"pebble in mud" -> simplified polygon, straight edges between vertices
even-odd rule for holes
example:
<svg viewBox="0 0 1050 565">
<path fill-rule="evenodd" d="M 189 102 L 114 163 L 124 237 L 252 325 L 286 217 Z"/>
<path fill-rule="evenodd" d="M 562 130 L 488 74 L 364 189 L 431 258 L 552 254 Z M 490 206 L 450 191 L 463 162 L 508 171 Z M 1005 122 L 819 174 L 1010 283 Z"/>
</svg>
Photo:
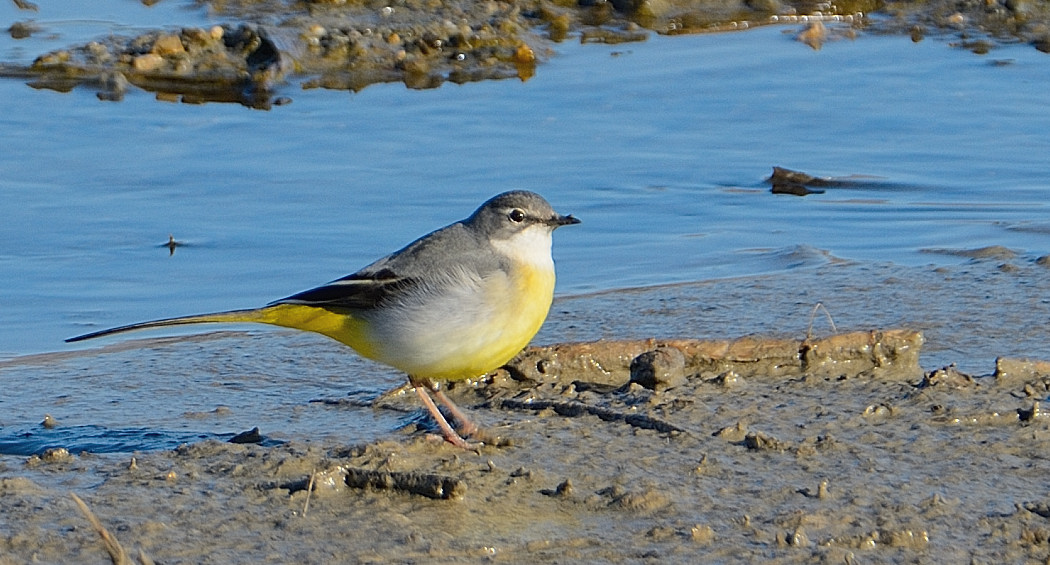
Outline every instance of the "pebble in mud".
<svg viewBox="0 0 1050 565">
<path fill-rule="evenodd" d="M 1030 408 L 1026 409 L 1018 409 L 1018 418 L 1024 422 L 1030 422 L 1039 419 L 1046 419 L 1048 415 L 1046 411 L 1040 408 L 1040 402 L 1034 402 Z"/>
<path fill-rule="evenodd" d="M 787 546 L 800 547 L 805 547 L 810 545 L 810 541 L 801 527 L 799 527 L 792 531 L 786 532 L 782 531 L 778 531 L 775 537 L 777 545 L 783 547 Z"/>
<path fill-rule="evenodd" d="M 574 493 L 574 488 L 571 480 L 567 478 L 556 486 L 554 489 L 543 489 L 539 492 L 547 496 L 558 497 L 571 497 Z"/>
<path fill-rule="evenodd" d="M 723 427 L 711 435 L 718 437 L 730 442 L 742 442 L 748 434 L 748 427 L 746 423 L 742 421 L 738 421 L 735 425 Z"/>
<path fill-rule="evenodd" d="M 745 384 L 744 379 L 739 374 L 734 371 L 727 371 L 714 379 L 713 382 L 726 389 L 731 389 L 739 387 Z"/>
<path fill-rule="evenodd" d="M 976 385 L 973 377 L 958 370 L 954 364 L 949 365 L 926 374 L 919 386 L 923 388 L 940 386 L 944 386 L 952 388 L 963 388 Z"/>
<path fill-rule="evenodd" d="M 132 59 L 132 67 L 135 71 L 142 72 L 148 72 L 157 70 L 164 64 L 164 60 L 162 56 L 154 53 L 149 53 L 140 55 Z"/>
<path fill-rule="evenodd" d="M 769 450 L 774 451 L 785 451 L 791 447 L 788 444 L 761 432 L 750 432 L 744 438 L 743 442 L 744 446 L 753 451 Z"/>
<path fill-rule="evenodd" d="M 162 35 L 155 41 L 151 51 L 158 55 L 165 56 L 186 53 L 181 38 L 175 35 Z"/>
<path fill-rule="evenodd" d="M 715 533 L 712 527 L 709 525 L 703 524 L 705 525 L 697 525 L 692 527 L 690 531 L 690 536 L 693 541 L 700 544 L 708 544 L 715 540 Z"/>
<path fill-rule="evenodd" d="M 797 492 L 809 498 L 824 499 L 828 497 L 828 487 L 829 483 L 828 479 L 823 479 L 818 485 L 815 492 L 808 487 L 800 489 Z"/>
<path fill-rule="evenodd" d="M 600 506 L 604 505 L 612 508 L 643 512 L 648 512 L 661 509 L 671 505 L 672 501 L 662 490 L 649 488 L 637 491 L 629 491 L 618 485 L 614 485 L 597 491 L 590 501 Z"/>
<path fill-rule="evenodd" d="M 635 357 L 632 361 L 630 367 L 630 380 L 648 389 L 658 392 L 686 384 L 685 365 L 685 358 L 681 351 L 673 347 L 659 347 Z"/>
<path fill-rule="evenodd" d="M 42 454 L 32 456 L 25 462 L 29 466 L 33 466 L 44 463 L 49 464 L 59 463 L 69 461 L 73 459 L 73 457 L 66 448 L 59 447 L 45 450 Z"/>
</svg>

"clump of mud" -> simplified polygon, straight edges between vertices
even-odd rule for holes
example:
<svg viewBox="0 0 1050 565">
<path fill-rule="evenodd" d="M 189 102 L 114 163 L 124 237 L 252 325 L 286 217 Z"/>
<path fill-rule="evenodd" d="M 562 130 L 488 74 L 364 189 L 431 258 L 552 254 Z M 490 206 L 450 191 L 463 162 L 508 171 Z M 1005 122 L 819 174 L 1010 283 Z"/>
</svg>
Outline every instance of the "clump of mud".
<svg viewBox="0 0 1050 565">
<path fill-rule="evenodd" d="M 160 98 L 187 102 L 232 101 L 263 109 L 288 100 L 273 95 L 274 86 L 296 76 L 305 88 L 321 87 L 356 91 L 378 82 L 402 82 L 412 88 L 431 88 L 446 83 L 511 78 L 527 80 L 556 43 L 577 35 L 582 42 L 614 43 L 645 40 L 649 33 L 677 34 L 748 29 L 758 25 L 785 23 L 805 26 L 796 39 L 818 50 L 829 38 L 855 36 L 858 30 L 909 34 L 916 40 L 930 33 L 952 33 L 960 38 L 960 45 L 982 53 L 994 47 L 996 41 L 1024 41 L 1050 52 L 1050 5 L 1032 0 L 993 0 L 989 2 L 855 0 L 833 3 L 792 0 L 524 0 L 516 2 L 404 0 L 393 2 L 337 0 L 199 0 L 198 5 L 234 22 L 209 29 L 158 30 L 133 37 L 112 37 L 42 55 L 29 67 L 0 66 L 0 76 L 26 77 L 34 86 L 64 90 L 80 85 L 95 87 L 104 100 L 120 100 L 129 84 L 157 93 Z M 8 31 L 17 38 L 40 31 L 32 21 L 14 23 Z"/>
</svg>

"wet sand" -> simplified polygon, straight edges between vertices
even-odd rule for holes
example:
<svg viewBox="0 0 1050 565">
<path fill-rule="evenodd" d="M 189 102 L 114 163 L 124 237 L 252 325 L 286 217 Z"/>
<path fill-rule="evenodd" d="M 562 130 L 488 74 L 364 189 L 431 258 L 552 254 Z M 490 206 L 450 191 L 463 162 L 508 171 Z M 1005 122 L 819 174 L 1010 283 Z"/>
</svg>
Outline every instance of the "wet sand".
<svg viewBox="0 0 1050 565">
<path fill-rule="evenodd" d="M 993 359 L 1026 350 L 1045 357 L 1046 269 L 1035 257 L 978 256 L 951 268 L 838 263 L 771 276 L 559 299 L 542 338 L 659 338 L 533 350 L 506 369 L 471 385 L 453 387 L 449 394 L 502 442 L 473 453 L 437 441 L 411 396 L 384 396 L 374 410 L 412 410 L 421 416 L 376 442 L 309 438 L 284 429 L 291 441 L 272 447 L 205 440 L 164 451 L 104 455 L 51 453 L 41 457 L 0 456 L 0 562 L 106 562 L 102 542 L 68 495 L 75 491 L 134 557 L 141 551 L 157 563 L 496 562 L 974 562 L 1044 561 L 1050 553 L 1050 502 L 1040 489 L 1049 471 L 1050 421 L 1040 406 L 1050 385 L 1048 364 Z M 652 388 L 629 382 L 631 361 L 652 343 L 683 351 L 682 363 L 656 364 L 679 374 Z M 761 363 L 789 351 L 835 351 L 833 343 L 850 345 L 813 363 Z M 892 319 L 926 320 L 913 332 L 869 332 Z M 714 343 L 738 364 L 703 363 L 698 347 Z M 834 342 L 824 313 L 809 317 L 818 295 L 841 332 L 858 332 Z M 672 341 L 688 326 L 701 341 Z M 753 327 L 768 337 L 743 337 L 737 326 Z M 259 346 L 286 335 L 271 331 Z M 963 370 L 939 363 L 955 359 Z"/>
</svg>

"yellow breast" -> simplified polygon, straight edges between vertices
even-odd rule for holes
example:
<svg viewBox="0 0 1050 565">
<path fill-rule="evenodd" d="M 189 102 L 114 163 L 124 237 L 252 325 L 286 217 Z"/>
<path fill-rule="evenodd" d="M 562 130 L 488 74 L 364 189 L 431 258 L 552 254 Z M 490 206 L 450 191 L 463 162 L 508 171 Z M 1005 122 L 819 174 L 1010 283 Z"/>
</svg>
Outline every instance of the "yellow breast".
<svg viewBox="0 0 1050 565">
<path fill-rule="evenodd" d="M 522 266 L 509 273 L 498 272 L 478 282 L 478 286 L 471 291 L 432 300 L 432 308 L 411 314 L 412 320 L 400 323 L 398 327 L 381 335 L 373 334 L 376 359 L 395 367 L 413 376 L 439 380 L 459 380 L 479 376 L 500 367 L 526 346 L 544 322 L 552 300 L 554 284 L 553 269 L 545 270 Z"/>
</svg>

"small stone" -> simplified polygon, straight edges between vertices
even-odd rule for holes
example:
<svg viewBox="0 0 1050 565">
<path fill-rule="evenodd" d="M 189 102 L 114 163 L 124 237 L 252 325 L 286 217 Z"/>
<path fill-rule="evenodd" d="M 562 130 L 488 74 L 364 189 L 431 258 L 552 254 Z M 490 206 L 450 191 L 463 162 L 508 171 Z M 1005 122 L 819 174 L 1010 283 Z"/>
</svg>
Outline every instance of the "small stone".
<svg viewBox="0 0 1050 565">
<path fill-rule="evenodd" d="M 673 539 L 676 534 L 675 529 L 667 526 L 655 526 L 647 531 L 645 535 L 648 538 L 657 541 L 665 541 Z"/>
<path fill-rule="evenodd" d="M 214 41 L 209 32 L 200 28 L 184 28 L 181 33 L 182 46 L 188 51 L 198 48 L 198 49 L 206 46 L 210 43 Z"/>
<path fill-rule="evenodd" d="M 928 373 L 924 376 L 923 380 L 919 385 L 920 388 L 925 388 L 939 386 L 951 388 L 963 388 L 975 385 L 976 383 L 973 377 L 958 370 L 954 363 L 947 366 Z"/>
<path fill-rule="evenodd" d="M 254 427 L 253 429 L 241 432 L 237 434 L 228 441 L 229 443 L 238 444 L 257 444 L 262 442 L 263 438 L 258 427 Z"/>
<path fill-rule="evenodd" d="M 554 489 L 541 489 L 540 493 L 546 496 L 555 497 L 568 497 L 572 495 L 574 490 L 572 483 L 569 479 L 565 479 L 562 483 L 558 484 Z"/>
<path fill-rule="evenodd" d="M 743 421 L 739 421 L 734 425 L 724 427 L 712 434 L 714 437 L 718 437 L 726 441 L 735 442 L 743 441 L 746 437 L 748 433 L 748 425 Z"/>
<path fill-rule="evenodd" d="M 61 65 L 69 62 L 72 57 L 70 52 L 65 50 L 62 50 L 42 55 L 35 60 L 33 64 L 34 67 L 52 65 Z"/>
<path fill-rule="evenodd" d="M 516 63 L 521 64 L 531 64 L 535 63 L 536 57 L 534 52 L 528 45 L 523 43 L 516 49 L 514 58 Z"/>
<path fill-rule="evenodd" d="M 569 479 L 565 479 L 564 481 L 557 486 L 554 492 L 556 496 L 564 497 L 569 496 L 573 493 L 573 485 Z"/>
<path fill-rule="evenodd" d="M 630 368 L 630 381 L 657 392 L 685 384 L 687 380 L 685 374 L 685 358 L 681 351 L 672 347 L 658 347 L 657 349 L 641 354 L 632 360 Z"/>
<path fill-rule="evenodd" d="M 788 543 L 792 546 L 797 547 L 806 547 L 810 545 L 810 540 L 801 527 L 797 527 L 788 539 Z"/>
<path fill-rule="evenodd" d="M 31 22 L 15 22 L 8 28 L 8 32 L 13 39 L 24 39 L 29 37 L 34 33 L 40 29 Z"/>
<path fill-rule="evenodd" d="M 712 542 L 715 537 L 714 530 L 708 525 L 699 525 L 699 524 L 692 527 L 690 532 L 692 540 L 697 543 L 706 544 Z"/>
<path fill-rule="evenodd" d="M 753 451 L 760 451 L 765 450 L 781 452 L 786 451 L 789 446 L 785 443 L 773 437 L 760 432 L 749 432 L 745 437 L 743 441 L 746 448 Z"/>
<path fill-rule="evenodd" d="M 224 29 L 220 26 L 217 25 L 210 28 L 209 33 L 212 39 L 217 41 L 222 39 L 224 35 Z"/>
<path fill-rule="evenodd" d="M 714 382 L 727 389 L 736 388 L 744 384 L 744 380 L 739 374 L 734 371 L 727 371 L 714 379 Z"/>
<path fill-rule="evenodd" d="M 1047 413 L 1041 409 L 1038 400 L 1028 409 L 1017 409 L 1019 420 L 1029 422 L 1041 418 L 1045 419 Z"/>
<path fill-rule="evenodd" d="M 881 403 L 876 405 L 870 405 L 865 408 L 862 414 L 864 417 L 873 418 L 882 418 L 892 416 L 893 412 L 893 408 Z"/>
<path fill-rule="evenodd" d="M 425 74 L 429 72 L 430 66 L 427 60 L 423 57 L 412 55 L 414 56 L 407 56 L 403 62 L 402 66 L 405 73 Z"/>
<path fill-rule="evenodd" d="M 158 70 L 164 63 L 164 59 L 160 55 L 153 53 L 149 53 L 135 57 L 132 61 L 132 68 L 139 72 L 148 72 Z"/>
<path fill-rule="evenodd" d="M 103 44 L 93 41 L 85 45 L 84 50 L 92 63 L 97 64 L 103 64 L 111 60 L 112 56 L 108 49 Z"/>
<path fill-rule="evenodd" d="M 72 457 L 66 448 L 58 447 L 60 448 L 51 448 L 46 450 L 40 457 L 43 462 L 52 463 L 61 462 L 70 459 Z"/>
<path fill-rule="evenodd" d="M 185 52 L 184 46 L 180 37 L 173 35 L 162 35 L 155 41 L 151 52 L 163 56 L 168 55 L 172 55 Z"/>
<path fill-rule="evenodd" d="M 58 422 L 49 414 L 45 414 L 43 421 L 41 422 L 41 426 L 47 429 L 52 429 L 58 426 Z"/>
</svg>

